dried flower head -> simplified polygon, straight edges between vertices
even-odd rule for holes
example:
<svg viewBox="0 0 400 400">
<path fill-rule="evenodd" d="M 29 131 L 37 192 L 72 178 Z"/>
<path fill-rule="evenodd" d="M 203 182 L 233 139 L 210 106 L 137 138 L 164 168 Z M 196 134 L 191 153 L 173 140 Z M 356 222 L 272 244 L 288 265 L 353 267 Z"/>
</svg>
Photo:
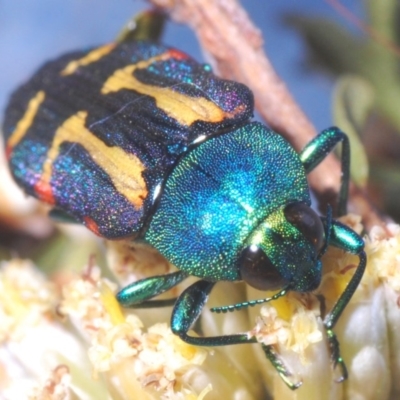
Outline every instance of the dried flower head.
<svg viewBox="0 0 400 400">
<path fill-rule="evenodd" d="M 37 326 L 45 320 L 51 317 L 56 301 L 56 296 L 53 284 L 47 280 L 45 276 L 39 272 L 31 262 L 22 260 L 15 259 L 7 263 L 2 262 L 0 272 L 0 342 L 4 343 L 10 340 L 15 341 L 20 340 L 28 334 L 31 328 Z"/>
<path fill-rule="evenodd" d="M 60 289 L 30 262 L 18 260 L 3 263 L 0 272 L 0 335 L 2 343 L 0 359 L 4 377 L 0 384 L 7 398 L 54 399 L 145 399 L 210 400 L 222 397 L 258 399 L 264 396 L 263 384 L 279 399 L 295 398 L 320 399 L 323 392 L 331 399 L 364 398 L 367 391 L 384 399 L 400 391 L 395 376 L 400 371 L 398 331 L 400 327 L 398 307 L 400 244 L 400 227 L 389 224 L 386 228 L 374 228 L 365 239 L 368 264 L 362 283 L 335 328 L 350 375 L 347 385 L 336 384 L 337 371 L 333 371 L 322 321 L 350 279 L 358 259 L 332 247 L 323 258 L 324 270 L 321 284 L 315 293 L 301 294 L 292 292 L 259 308 L 250 309 L 250 316 L 256 323 L 248 334 L 264 344 L 274 346 L 285 364 L 293 374 L 292 381 L 303 381 L 303 386 L 294 394 L 284 384 L 266 359 L 260 345 L 254 345 L 254 355 L 248 346 L 235 346 L 212 350 L 188 345 L 172 334 L 168 324 L 151 322 L 158 313 L 170 314 L 170 309 L 141 311 L 122 310 L 115 298 L 117 284 L 103 277 L 101 269 L 91 259 L 82 274 L 68 275 Z M 215 316 L 204 309 L 203 335 L 229 334 L 244 331 L 249 323 L 244 311 Z M 232 304 L 244 299 L 244 286 L 220 283 L 212 294 L 210 303 Z M 118 279 L 125 280 L 149 275 L 154 254 L 147 255 L 143 260 L 138 251 Z M 349 215 L 344 221 L 359 231 L 363 229 L 357 218 Z M 249 288 L 247 296 L 250 300 L 260 297 L 260 293 Z M 119 264 L 116 256 L 113 265 Z"/>
</svg>

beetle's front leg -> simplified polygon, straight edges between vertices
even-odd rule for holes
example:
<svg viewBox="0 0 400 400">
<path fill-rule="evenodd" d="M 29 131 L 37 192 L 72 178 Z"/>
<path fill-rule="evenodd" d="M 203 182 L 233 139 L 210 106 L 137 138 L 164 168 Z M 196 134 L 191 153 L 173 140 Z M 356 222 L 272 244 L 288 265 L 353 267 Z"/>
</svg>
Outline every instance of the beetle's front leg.
<svg viewBox="0 0 400 400">
<path fill-rule="evenodd" d="M 323 161 L 339 142 L 342 142 L 341 163 L 342 174 L 338 205 L 338 215 L 340 216 L 346 214 L 347 203 L 350 174 L 350 149 L 349 140 L 346 134 L 336 127 L 332 127 L 323 131 L 310 142 L 305 147 L 299 155 L 305 169 L 306 173 L 308 173 L 314 169 L 319 163 Z"/>
<path fill-rule="evenodd" d="M 323 322 L 325 327 L 331 352 L 331 355 L 334 366 L 339 365 L 342 375 L 339 381 L 347 379 L 347 370 L 343 360 L 340 354 L 339 343 L 333 329 L 336 323 L 352 297 L 360 282 L 364 273 L 366 266 L 366 255 L 364 249 L 364 242 L 361 237 L 350 228 L 337 221 L 332 220 L 328 227 L 330 239 L 330 245 L 334 246 L 352 254 L 358 255 L 359 259 L 359 263 L 351 279 L 332 309 L 325 317 Z M 324 217 L 322 220 L 326 226 L 327 221 Z"/>
<path fill-rule="evenodd" d="M 289 379 L 292 375 L 288 370 L 277 353 L 273 345 L 266 345 L 262 344 L 263 350 L 266 356 L 287 386 L 292 390 L 294 390 L 298 388 L 302 385 L 302 381 L 294 383 Z"/>
<path fill-rule="evenodd" d="M 201 280 L 190 286 L 181 294 L 176 303 L 172 313 L 171 322 L 171 330 L 184 341 L 193 345 L 206 346 L 218 346 L 249 343 L 256 343 L 256 338 L 249 338 L 247 334 L 237 334 L 207 337 L 196 337 L 188 335 L 189 330 L 199 317 L 208 299 L 209 294 L 216 282 Z M 289 378 L 292 374 L 284 365 L 275 350 L 273 346 L 262 345 L 263 351 L 273 366 L 290 389 L 294 390 L 301 386 L 302 382 L 292 383 Z"/>
<path fill-rule="evenodd" d="M 173 332 L 186 342 L 194 345 L 205 346 L 217 346 L 233 344 L 252 343 L 257 341 L 253 338 L 249 339 L 247 334 L 241 334 L 207 337 L 195 337 L 187 334 L 192 325 L 197 321 L 208 299 L 209 294 L 215 283 L 204 280 L 200 280 L 190 286 L 180 295 L 175 304 L 171 318 L 171 328 Z"/>
</svg>

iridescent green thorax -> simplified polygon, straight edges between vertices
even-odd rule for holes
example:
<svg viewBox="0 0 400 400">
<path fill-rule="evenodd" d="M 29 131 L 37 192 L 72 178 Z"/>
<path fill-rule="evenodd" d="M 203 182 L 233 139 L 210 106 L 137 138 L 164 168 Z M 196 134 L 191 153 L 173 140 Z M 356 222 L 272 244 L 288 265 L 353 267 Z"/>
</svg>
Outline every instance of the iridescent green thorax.
<svg viewBox="0 0 400 400">
<path fill-rule="evenodd" d="M 247 240 L 257 226 L 271 214 L 293 201 L 302 201 L 310 205 L 309 191 L 304 171 L 298 156 L 289 144 L 280 136 L 258 123 L 252 123 L 227 134 L 211 138 L 187 153 L 180 161 L 168 179 L 159 204 L 144 238 L 155 247 L 180 269 L 190 274 L 213 280 L 239 280 L 240 276 L 236 267 L 239 254 Z"/>
</svg>

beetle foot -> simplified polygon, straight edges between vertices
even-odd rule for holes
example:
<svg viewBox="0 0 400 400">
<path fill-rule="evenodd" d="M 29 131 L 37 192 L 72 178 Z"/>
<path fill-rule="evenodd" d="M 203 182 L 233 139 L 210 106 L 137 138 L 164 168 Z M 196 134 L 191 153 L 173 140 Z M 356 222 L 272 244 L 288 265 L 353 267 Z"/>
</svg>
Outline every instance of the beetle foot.
<svg viewBox="0 0 400 400">
<path fill-rule="evenodd" d="M 335 360 L 334 363 L 334 369 L 338 368 L 340 372 L 340 376 L 336 379 L 335 380 L 336 383 L 341 383 L 346 380 L 347 380 L 348 376 L 348 373 L 347 368 L 342 358 L 340 356 L 339 359 Z"/>
<path fill-rule="evenodd" d="M 285 384 L 292 390 L 298 389 L 302 385 L 303 381 L 294 382 L 290 379 L 293 375 L 286 367 L 279 356 L 275 349 L 273 345 L 266 345 L 262 344 L 262 346 L 264 353 L 278 373 Z"/>
<path fill-rule="evenodd" d="M 340 346 L 335 333 L 331 329 L 327 329 L 327 333 L 331 355 L 331 359 L 333 364 L 334 369 L 338 368 L 340 372 L 340 376 L 334 382 L 340 383 L 348 379 L 348 371 L 343 359 L 340 354 Z"/>
</svg>

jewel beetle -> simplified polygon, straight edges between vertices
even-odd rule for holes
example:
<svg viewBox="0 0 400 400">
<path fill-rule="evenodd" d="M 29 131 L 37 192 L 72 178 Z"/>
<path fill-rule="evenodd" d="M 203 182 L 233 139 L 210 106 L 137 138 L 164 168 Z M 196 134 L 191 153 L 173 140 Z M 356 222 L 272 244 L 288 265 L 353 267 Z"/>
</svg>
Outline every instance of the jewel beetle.
<svg viewBox="0 0 400 400">
<path fill-rule="evenodd" d="M 339 213 L 345 214 L 348 190 L 350 155 L 348 137 L 337 128 L 326 129 L 297 154 L 286 140 L 260 123 L 250 121 L 253 111 L 253 95 L 245 85 L 216 77 L 208 65 L 199 64 L 187 55 L 175 49 L 144 41 L 114 44 L 68 54 L 46 64 L 26 83 L 13 93 L 6 110 L 3 129 L 6 143 L 6 155 L 14 178 L 26 192 L 46 202 L 99 235 L 109 239 L 128 237 L 154 247 L 178 268 L 177 272 L 143 279 L 124 288 L 116 296 L 123 306 L 161 306 L 169 302 L 151 299 L 176 285 L 190 275 L 200 278 L 177 298 L 172 312 L 171 329 L 183 340 L 194 345 L 211 346 L 250 343 L 256 341 L 245 334 L 235 334 L 213 337 L 194 337 L 187 332 L 199 317 L 213 287 L 220 281 L 243 281 L 261 291 L 276 290 L 274 297 L 221 307 L 214 310 L 224 312 L 275 299 L 291 291 L 308 292 L 317 288 L 321 279 L 321 256 L 330 245 L 359 256 L 358 266 L 348 285 L 324 320 L 334 366 L 339 365 L 343 380 L 348 376 L 333 328 L 361 280 L 366 264 L 363 240 L 354 231 L 332 218 L 330 211 L 326 217 L 319 217 L 312 208 L 306 175 L 317 166 L 338 143 L 342 144 L 342 181 L 339 196 Z M 262 345 L 263 351 L 289 387 L 295 389 L 301 384 L 290 381 L 290 372 L 283 364 L 272 346 Z"/>
</svg>

